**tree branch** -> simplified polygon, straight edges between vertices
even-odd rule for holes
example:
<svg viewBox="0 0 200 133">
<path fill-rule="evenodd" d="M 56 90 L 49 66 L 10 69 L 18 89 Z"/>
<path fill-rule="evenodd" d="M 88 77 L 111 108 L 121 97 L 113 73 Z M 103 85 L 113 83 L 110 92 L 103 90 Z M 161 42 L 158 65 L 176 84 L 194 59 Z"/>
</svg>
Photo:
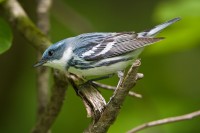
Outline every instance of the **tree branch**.
<svg viewBox="0 0 200 133">
<path fill-rule="evenodd" d="M 66 86 L 68 86 L 68 82 L 65 80 L 67 80 L 66 75 L 59 71 L 54 71 L 54 80 L 55 82 L 53 87 L 52 88 L 52 94 L 50 100 L 46 109 L 42 116 L 39 119 L 36 123 L 35 127 L 33 128 L 32 133 L 44 133 L 48 132 L 48 131 L 54 122 L 58 115 L 60 111 L 63 104 L 64 98 L 65 98 Z"/>
<path fill-rule="evenodd" d="M 41 68 L 36 69 L 36 75 L 37 89 L 36 87 L 37 93 L 37 101 L 38 105 L 37 112 L 37 121 L 39 124 L 40 119 L 43 115 L 44 114 L 47 107 L 49 98 L 48 93 L 49 88 L 48 84 L 50 73 L 49 74 L 49 69 L 44 67 L 39 67 Z M 50 28 L 49 23 L 49 10 L 51 6 L 52 1 L 50 0 L 37 0 L 37 6 L 36 10 L 37 16 L 37 25 L 40 30 L 47 36 Z M 41 57 L 41 52 L 37 52 L 37 55 L 38 61 Z M 48 133 L 52 132 L 49 129 Z M 37 128 L 33 129 L 36 130 L 36 129 Z"/>
<path fill-rule="evenodd" d="M 127 132 L 128 133 L 135 133 L 142 130 L 147 128 L 156 126 L 161 125 L 162 125 L 166 124 L 180 121 L 189 120 L 196 117 L 200 116 L 200 110 L 198 110 L 198 111 L 183 115 L 179 116 L 172 117 L 166 118 L 159 120 L 154 121 L 146 123 L 145 123 L 134 128 Z"/>
<path fill-rule="evenodd" d="M 108 128 L 113 124 L 118 114 L 125 99 L 125 98 L 128 94 L 128 93 L 133 87 L 136 83 L 137 72 L 140 65 L 140 61 L 138 60 L 137 59 L 133 65 L 132 65 L 127 74 L 123 80 L 123 81 L 116 89 L 113 96 L 111 97 L 110 101 L 109 101 L 101 115 L 101 116 L 97 122 L 95 123 L 90 124 L 88 128 L 84 131 L 86 132 L 93 133 L 103 133 L 107 132 Z"/>
<path fill-rule="evenodd" d="M 41 116 L 45 111 L 46 105 L 47 107 L 48 99 L 48 85 L 49 75 L 49 69 L 48 69 L 44 67 L 39 67 L 41 68 L 36 69 L 37 88 L 37 100 L 38 106 L 37 117 L 40 118 Z M 40 30 L 46 35 L 48 35 L 49 29 L 49 10 L 51 6 L 52 1 L 50 0 L 37 0 L 37 10 L 36 8 L 37 16 L 37 25 Z M 41 57 L 41 53 L 39 52 L 37 52 L 38 61 Z"/>
<path fill-rule="evenodd" d="M 112 90 L 113 92 L 116 88 L 116 87 L 104 84 L 97 82 L 93 81 L 94 84 L 99 87 L 107 90 Z M 132 97 L 142 98 L 142 95 L 134 92 L 133 91 L 129 91 L 128 95 Z"/>
<path fill-rule="evenodd" d="M 44 112 L 48 102 L 49 97 L 48 96 L 48 91 L 49 89 L 48 84 L 49 74 L 50 76 L 49 71 L 47 68 L 40 68 L 36 70 L 36 78 L 37 82 L 36 80 L 37 88 L 36 87 L 37 91 L 37 105 L 38 103 L 37 107 L 38 105 L 37 110 L 37 118 L 41 117 L 41 116 Z"/>
<path fill-rule="evenodd" d="M 48 34 L 50 27 L 49 16 L 49 12 L 52 2 L 52 0 L 37 0 L 37 16 L 38 20 L 37 25 L 40 30 L 46 35 L 48 35 Z"/>
</svg>

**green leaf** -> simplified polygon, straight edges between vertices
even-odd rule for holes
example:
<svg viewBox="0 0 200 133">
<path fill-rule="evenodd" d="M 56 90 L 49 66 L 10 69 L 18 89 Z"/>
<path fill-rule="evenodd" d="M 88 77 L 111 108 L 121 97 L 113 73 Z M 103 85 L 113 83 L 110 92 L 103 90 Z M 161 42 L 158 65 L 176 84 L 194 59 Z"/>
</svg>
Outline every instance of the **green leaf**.
<svg viewBox="0 0 200 133">
<path fill-rule="evenodd" d="M 0 54 L 1 54 L 6 51 L 11 47 L 12 41 L 12 34 L 11 30 L 9 26 L 4 20 L 0 18 Z"/>
</svg>

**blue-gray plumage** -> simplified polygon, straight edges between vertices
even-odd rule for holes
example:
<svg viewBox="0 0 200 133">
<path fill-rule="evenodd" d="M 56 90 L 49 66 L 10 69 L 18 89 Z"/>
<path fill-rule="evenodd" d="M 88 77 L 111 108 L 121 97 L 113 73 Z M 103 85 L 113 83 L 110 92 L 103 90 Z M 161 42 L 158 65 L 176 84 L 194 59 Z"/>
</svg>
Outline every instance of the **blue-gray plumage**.
<svg viewBox="0 0 200 133">
<path fill-rule="evenodd" d="M 152 44 L 159 41 L 163 39 L 162 37 L 153 37 L 158 33 L 165 28 L 181 19 L 179 18 L 175 18 L 171 20 L 157 26 L 149 30 L 144 31 L 139 33 L 131 32 L 125 32 L 117 33 L 113 32 L 107 33 L 87 33 L 83 34 L 73 37 L 62 40 L 49 47 L 44 53 L 40 62 L 34 66 L 47 66 L 51 67 L 72 73 L 84 76 L 88 76 L 103 75 L 115 73 L 123 70 L 137 59 L 139 55 L 142 51 L 145 46 Z"/>
</svg>

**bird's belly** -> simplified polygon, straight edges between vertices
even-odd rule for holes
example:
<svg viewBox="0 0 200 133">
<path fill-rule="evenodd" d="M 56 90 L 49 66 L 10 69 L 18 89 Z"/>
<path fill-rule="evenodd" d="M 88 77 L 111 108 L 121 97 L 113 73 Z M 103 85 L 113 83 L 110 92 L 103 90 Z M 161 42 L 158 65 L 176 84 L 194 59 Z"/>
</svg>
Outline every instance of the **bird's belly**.
<svg viewBox="0 0 200 133">
<path fill-rule="evenodd" d="M 129 65 L 133 62 L 134 62 L 134 60 L 130 60 L 130 61 L 119 62 L 108 66 L 104 66 L 91 68 L 85 69 L 78 69 L 74 67 L 70 67 L 68 70 L 69 72 L 79 75 L 86 76 L 90 76 L 105 75 L 115 73 L 120 70 L 123 70 Z"/>
</svg>

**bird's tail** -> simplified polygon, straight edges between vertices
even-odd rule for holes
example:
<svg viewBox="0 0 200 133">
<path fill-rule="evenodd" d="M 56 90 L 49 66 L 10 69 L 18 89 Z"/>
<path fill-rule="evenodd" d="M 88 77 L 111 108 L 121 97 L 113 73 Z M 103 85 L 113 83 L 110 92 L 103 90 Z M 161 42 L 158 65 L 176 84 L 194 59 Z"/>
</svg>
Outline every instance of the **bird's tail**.
<svg viewBox="0 0 200 133">
<path fill-rule="evenodd" d="M 138 33 L 138 37 L 153 37 L 154 36 L 167 27 L 176 22 L 180 20 L 182 18 L 177 17 L 177 18 L 172 19 L 163 23 L 159 25 L 158 25 L 151 29 L 143 31 L 143 32 Z"/>
</svg>

